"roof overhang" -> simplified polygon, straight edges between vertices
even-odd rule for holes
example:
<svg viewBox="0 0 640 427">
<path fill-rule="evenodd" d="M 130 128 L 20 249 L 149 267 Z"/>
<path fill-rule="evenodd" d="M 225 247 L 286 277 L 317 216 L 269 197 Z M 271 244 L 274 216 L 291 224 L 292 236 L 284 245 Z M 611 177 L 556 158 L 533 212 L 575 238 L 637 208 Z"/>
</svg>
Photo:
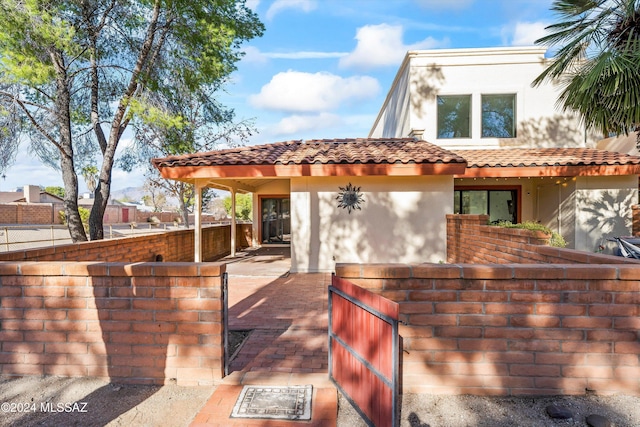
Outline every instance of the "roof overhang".
<svg viewBox="0 0 640 427">
<path fill-rule="evenodd" d="M 629 165 L 589 165 L 567 166 L 536 166 L 492 167 L 473 167 L 467 168 L 463 174 L 456 174 L 453 178 L 466 178 L 485 177 L 498 178 L 521 177 L 563 177 L 586 176 L 611 176 L 634 175 L 640 174 L 640 165 L 631 164 Z"/>
<path fill-rule="evenodd" d="M 466 163 L 429 163 L 413 164 L 304 164 L 282 165 L 234 165 L 212 166 L 201 166 L 157 167 L 164 178 L 190 182 L 195 179 L 220 178 L 283 178 L 306 177 L 351 176 L 410 176 L 433 175 L 446 175 L 465 174 Z"/>
</svg>

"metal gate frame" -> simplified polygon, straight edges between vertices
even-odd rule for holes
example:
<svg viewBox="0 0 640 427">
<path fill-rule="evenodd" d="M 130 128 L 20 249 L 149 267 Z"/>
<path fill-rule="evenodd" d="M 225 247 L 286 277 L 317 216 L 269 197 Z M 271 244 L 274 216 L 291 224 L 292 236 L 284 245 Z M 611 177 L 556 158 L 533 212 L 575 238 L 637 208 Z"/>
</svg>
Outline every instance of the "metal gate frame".
<svg viewBox="0 0 640 427">
<path fill-rule="evenodd" d="M 223 310 L 223 351 L 224 373 L 223 373 L 225 377 L 229 375 L 230 354 L 229 353 L 229 331 L 228 322 L 229 318 L 228 297 L 228 273 L 224 271 L 223 276 L 223 286 L 222 290 Z"/>
<path fill-rule="evenodd" d="M 329 322 L 328 326 L 329 342 L 329 376 L 331 380 L 369 426 L 375 426 L 370 414 L 360 407 L 353 397 L 346 392 L 334 375 L 334 345 L 341 347 L 357 360 L 362 366 L 378 378 L 391 391 L 392 403 L 391 420 L 383 420 L 385 426 L 391 426 L 395 427 L 400 425 L 399 391 L 400 377 L 400 345 L 398 325 L 399 307 L 397 303 L 382 297 L 345 280 L 332 275 L 332 284 L 328 289 L 328 310 Z M 349 302 L 359 309 L 364 310 L 383 322 L 391 326 L 392 336 L 391 378 L 387 377 L 369 362 L 365 356 L 360 354 L 340 337 L 334 329 L 333 318 L 334 310 L 333 303 L 336 296 Z M 360 299 L 367 299 L 369 303 L 376 302 L 380 309 L 375 308 Z"/>
</svg>

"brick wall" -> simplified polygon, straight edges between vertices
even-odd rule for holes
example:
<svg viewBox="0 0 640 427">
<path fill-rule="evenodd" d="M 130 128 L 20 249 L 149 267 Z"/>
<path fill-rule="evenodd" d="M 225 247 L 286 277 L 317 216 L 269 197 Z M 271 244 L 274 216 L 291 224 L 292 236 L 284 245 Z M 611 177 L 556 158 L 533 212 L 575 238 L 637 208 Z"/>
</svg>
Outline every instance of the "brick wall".
<svg viewBox="0 0 640 427">
<path fill-rule="evenodd" d="M 211 385 L 223 377 L 223 359 L 222 277 L 226 266 L 214 263 L 199 264 L 187 263 L 98 263 L 25 262 L 21 263 L 0 263 L 0 373 L 11 376 L 37 375 L 82 376 L 98 377 L 117 382 L 165 384 L 174 380 L 181 385 Z"/>
<path fill-rule="evenodd" d="M 44 248 L 0 253 L 0 261 L 104 261 L 127 262 L 150 262 L 155 261 L 157 255 L 162 255 L 163 261 L 174 262 L 184 262 L 193 261 L 194 239 L 194 231 L 185 229 L 141 236 L 87 242 Z M 217 259 L 230 253 L 230 225 L 203 228 L 203 260 L 208 261 Z M 239 224 L 237 228 L 236 248 L 250 247 L 251 237 L 251 224 Z"/>
<path fill-rule="evenodd" d="M 639 263 L 640 261 L 615 256 L 547 246 L 550 236 L 539 231 L 535 231 L 487 225 L 489 217 L 485 215 L 447 215 L 447 263 L 501 264 L 506 263 L 535 264 L 558 263 L 604 264 Z"/>
<path fill-rule="evenodd" d="M 17 223 L 24 224 L 49 224 L 53 223 L 53 204 L 36 204 L 18 203 L 16 206 L 17 213 L 16 214 Z"/>
<path fill-rule="evenodd" d="M 13 224 L 17 223 L 17 210 L 16 205 L 0 204 L 0 224 Z"/>
<path fill-rule="evenodd" d="M 149 217 L 157 217 L 161 222 L 165 223 L 171 223 L 176 219 L 181 218 L 180 213 L 174 212 L 144 212 L 138 211 L 136 214 L 136 221 L 141 223 L 148 222 Z M 218 220 L 215 215 L 209 214 L 202 214 L 201 219 L 203 223 L 212 222 L 217 222 Z M 189 220 L 191 225 L 195 223 L 195 217 L 192 213 L 189 217 Z"/>
<path fill-rule="evenodd" d="M 403 340 L 403 388 L 405 393 L 500 395 L 533 395 L 584 394 L 590 391 L 603 394 L 621 393 L 640 396 L 640 268 L 632 265 L 592 265 L 588 269 L 581 265 L 375 265 L 341 264 L 336 267 L 336 274 L 399 303 L 402 320 L 407 323 L 399 328 Z"/>
</svg>

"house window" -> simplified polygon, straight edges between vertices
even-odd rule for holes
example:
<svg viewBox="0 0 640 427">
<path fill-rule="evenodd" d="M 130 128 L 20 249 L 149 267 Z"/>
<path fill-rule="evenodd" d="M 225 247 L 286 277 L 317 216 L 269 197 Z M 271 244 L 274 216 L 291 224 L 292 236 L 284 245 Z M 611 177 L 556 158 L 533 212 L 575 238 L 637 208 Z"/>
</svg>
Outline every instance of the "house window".
<svg viewBox="0 0 640 427">
<path fill-rule="evenodd" d="M 515 122 L 516 94 L 492 94 L 490 95 L 482 95 L 481 99 L 482 109 L 482 137 L 507 138 L 515 138 L 516 134 Z"/>
<path fill-rule="evenodd" d="M 491 223 L 497 223 L 501 221 L 508 221 L 512 223 L 517 223 L 518 219 L 518 190 L 512 189 L 499 189 L 495 190 L 481 189 L 456 189 L 454 192 L 454 213 L 459 214 L 484 214 L 489 215 Z"/>
<path fill-rule="evenodd" d="M 471 133 L 471 95 L 450 95 L 446 96 L 437 96 L 437 111 L 438 127 L 437 125 L 438 138 L 469 138 Z"/>
</svg>

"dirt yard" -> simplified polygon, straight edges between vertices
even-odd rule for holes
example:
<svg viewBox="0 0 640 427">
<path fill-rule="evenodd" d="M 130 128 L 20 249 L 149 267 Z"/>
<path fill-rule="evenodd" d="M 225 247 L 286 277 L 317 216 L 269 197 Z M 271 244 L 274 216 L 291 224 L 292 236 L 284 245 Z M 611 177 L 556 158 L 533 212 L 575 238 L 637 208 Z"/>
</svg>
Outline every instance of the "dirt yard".
<svg viewBox="0 0 640 427">
<path fill-rule="evenodd" d="M 48 426 L 54 427 L 63 426 L 126 426 L 183 427 L 189 424 L 214 391 L 214 387 L 140 386 L 111 384 L 97 379 L 83 378 L 36 377 L 14 378 L 0 377 L 0 401 L 2 412 L 0 423 L 1 427 Z M 640 427 L 640 398 L 627 396 L 599 396 L 524 398 L 484 398 L 467 396 L 404 395 L 401 427 L 508 427 L 520 426 L 533 427 L 563 427 L 588 426 L 586 419 L 589 415 L 599 414 L 612 423 L 600 426 L 631 427 Z M 366 425 L 345 399 L 340 396 L 338 422 L 338 427 L 361 427 Z M 572 413 L 572 419 L 552 419 L 545 410 L 551 403 Z"/>
</svg>

